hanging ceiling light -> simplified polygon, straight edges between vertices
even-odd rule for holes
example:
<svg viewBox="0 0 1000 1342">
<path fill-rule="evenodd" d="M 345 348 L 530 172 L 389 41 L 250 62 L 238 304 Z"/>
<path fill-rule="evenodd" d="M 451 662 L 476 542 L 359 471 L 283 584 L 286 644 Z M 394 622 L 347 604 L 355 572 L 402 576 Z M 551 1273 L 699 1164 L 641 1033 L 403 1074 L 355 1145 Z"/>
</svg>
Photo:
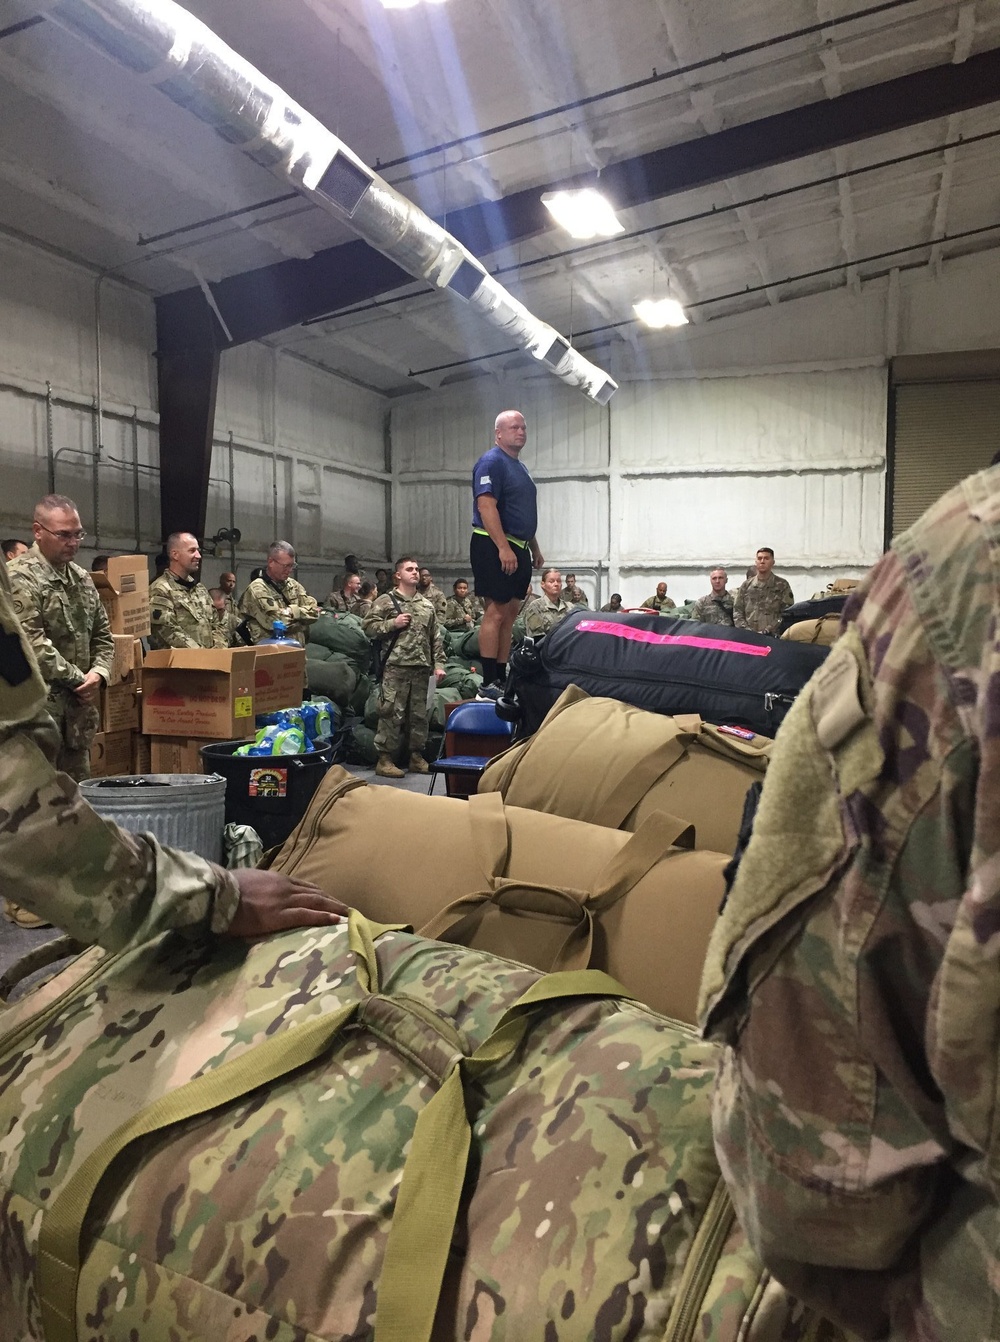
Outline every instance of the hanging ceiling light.
<svg viewBox="0 0 1000 1342">
<path fill-rule="evenodd" d="M 559 225 L 577 239 L 588 239 L 596 237 L 610 237 L 624 231 L 624 226 L 618 219 L 610 202 L 596 189 L 589 187 L 576 190 L 564 190 L 543 193 L 540 199 Z"/>
<path fill-rule="evenodd" d="M 643 300 L 633 305 L 633 309 L 639 319 L 650 328 L 661 329 L 668 326 L 677 327 L 688 324 L 689 319 L 679 301 L 671 297 L 657 300 L 649 299 Z"/>
</svg>

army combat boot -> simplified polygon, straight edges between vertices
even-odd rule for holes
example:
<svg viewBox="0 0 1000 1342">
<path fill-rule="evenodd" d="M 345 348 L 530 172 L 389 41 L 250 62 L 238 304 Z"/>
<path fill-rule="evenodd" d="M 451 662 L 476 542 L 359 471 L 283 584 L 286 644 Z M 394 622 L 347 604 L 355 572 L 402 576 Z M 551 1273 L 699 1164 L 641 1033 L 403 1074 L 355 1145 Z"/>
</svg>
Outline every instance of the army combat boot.
<svg viewBox="0 0 1000 1342">
<path fill-rule="evenodd" d="M 409 765 L 409 771 L 413 773 L 422 774 L 427 774 L 430 772 L 428 763 L 421 754 L 415 752 L 410 754 Z"/>
<path fill-rule="evenodd" d="M 375 769 L 376 775 L 384 777 L 399 779 L 405 777 L 405 772 L 401 769 L 397 767 L 388 753 L 383 752 L 379 756 Z"/>
</svg>

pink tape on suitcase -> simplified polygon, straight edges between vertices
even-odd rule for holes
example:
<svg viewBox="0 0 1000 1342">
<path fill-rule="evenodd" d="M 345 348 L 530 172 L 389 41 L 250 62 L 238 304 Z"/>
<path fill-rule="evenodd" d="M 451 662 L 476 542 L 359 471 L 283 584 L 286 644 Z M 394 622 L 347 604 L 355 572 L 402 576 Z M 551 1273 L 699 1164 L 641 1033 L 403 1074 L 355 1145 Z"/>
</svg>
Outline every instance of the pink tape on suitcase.
<svg viewBox="0 0 1000 1342">
<path fill-rule="evenodd" d="M 691 635 L 658 634 L 651 631 L 598 620 L 582 620 L 576 626 L 577 631 L 608 634 L 631 641 L 662 645 L 679 645 L 740 653 L 746 655 L 766 657 L 772 652 L 770 647 L 749 645 L 733 641 L 712 639 Z"/>
</svg>

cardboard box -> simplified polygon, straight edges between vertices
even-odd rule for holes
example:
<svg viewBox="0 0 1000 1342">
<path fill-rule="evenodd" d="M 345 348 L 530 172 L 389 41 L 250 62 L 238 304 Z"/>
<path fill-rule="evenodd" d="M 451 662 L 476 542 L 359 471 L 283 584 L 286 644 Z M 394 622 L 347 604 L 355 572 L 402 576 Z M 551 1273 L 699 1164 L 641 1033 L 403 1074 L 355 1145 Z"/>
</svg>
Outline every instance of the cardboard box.
<svg viewBox="0 0 1000 1342">
<path fill-rule="evenodd" d="M 112 633 L 140 637 L 150 633 L 150 608 L 147 559 L 139 554 L 110 557 L 107 572 L 91 574 L 107 613 Z"/>
<path fill-rule="evenodd" d="M 90 767 L 92 777 L 106 777 L 132 773 L 132 733 L 128 731 L 98 732 L 93 739 L 90 751 Z"/>
<path fill-rule="evenodd" d="M 200 752 L 202 746 L 217 738 L 156 736 L 145 738 L 150 743 L 150 768 L 145 772 L 176 774 L 199 774 L 205 772 Z"/>
<path fill-rule="evenodd" d="M 132 758 L 131 773 L 139 775 L 152 773 L 151 760 L 151 738 L 139 732 L 132 732 Z"/>
<path fill-rule="evenodd" d="M 165 649 L 150 651 L 143 666 L 142 731 L 153 736 L 198 737 L 204 740 L 246 739 L 254 735 L 254 690 L 256 653 L 254 648 L 205 650 Z"/>
<path fill-rule="evenodd" d="M 140 723 L 138 693 L 134 678 L 101 688 L 100 709 L 101 715 L 100 730 L 104 733 L 113 733 L 137 730 Z"/>
<path fill-rule="evenodd" d="M 256 654 L 254 706 L 255 714 L 268 713 L 289 707 L 298 707 L 303 701 L 305 677 L 305 648 L 292 649 L 279 646 L 273 647 L 259 646 L 254 649 Z"/>
<path fill-rule="evenodd" d="M 135 685 L 135 646 L 136 642 L 131 635 L 113 634 L 114 654 L 111 670 L 110 685 L 116 685 L 128 680 Z"/>
</svg>

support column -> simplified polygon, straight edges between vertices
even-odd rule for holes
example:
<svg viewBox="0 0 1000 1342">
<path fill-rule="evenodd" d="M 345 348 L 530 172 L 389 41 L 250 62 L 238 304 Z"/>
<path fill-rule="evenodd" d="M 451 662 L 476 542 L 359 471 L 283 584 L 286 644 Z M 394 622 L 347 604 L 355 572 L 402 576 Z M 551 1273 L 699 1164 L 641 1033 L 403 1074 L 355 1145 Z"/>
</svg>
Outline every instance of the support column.
<svg viewBox="0 0 1000 1342">
<path fill-rule="evenodd" d="M 158 361 L 158 382 L 160 425 L 160 505 L 162 534 L 164 538 L 173 531 L 189 530 L 201 539 L 205 531 L 220 358 L 219 350 L 201 348 L 160 355 Z"/>
</svg>

